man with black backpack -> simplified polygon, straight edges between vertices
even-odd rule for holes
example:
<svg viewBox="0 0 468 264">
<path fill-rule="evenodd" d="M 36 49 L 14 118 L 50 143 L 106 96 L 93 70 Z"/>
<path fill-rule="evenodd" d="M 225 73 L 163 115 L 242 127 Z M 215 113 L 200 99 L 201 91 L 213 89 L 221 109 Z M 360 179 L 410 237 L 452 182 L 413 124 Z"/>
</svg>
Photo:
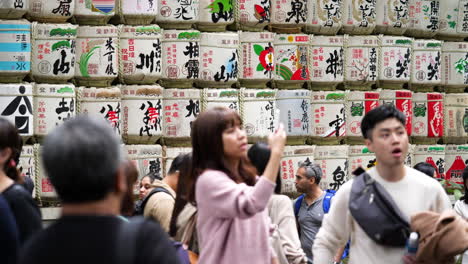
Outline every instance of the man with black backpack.
<svg viewBox="0 0 468 264">
<path fill-rule="evenodd" d="M 313 246 L 314 258 L 314 264 L 328 264 L 336 249 L 342 246 L 351 238 L 349 264 L 371 264 L 380 263 L 391 264 L 412 263 L 413 259 L 404 256 L 405 252 L 405 244 L 409 235 L 409 218 L 418 212 L 427 211 L 441 212 L 450 208 L 450 202 L 444 190 L 437 181 L 403 164 L 408 151 L 408 136 L 405 128 L 406 119 L 404 114 L 391 105 L 382 105 L 368 112 L 362 120 L 361 127 L 366 146 L 376 155 L 377 166 L 366 172 L 362 172 L 357 176 L 343 185 L 335 196 L 330 211 L 325 217 L 321 228 L 318 233 Z"/>
</svg>

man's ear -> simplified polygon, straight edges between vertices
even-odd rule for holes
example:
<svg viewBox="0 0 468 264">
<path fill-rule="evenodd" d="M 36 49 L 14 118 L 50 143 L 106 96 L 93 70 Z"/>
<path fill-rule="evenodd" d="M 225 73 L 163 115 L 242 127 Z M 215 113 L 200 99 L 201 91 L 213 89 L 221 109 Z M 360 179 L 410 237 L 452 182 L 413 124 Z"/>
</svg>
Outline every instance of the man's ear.
<svg viewBox="0 0 468 264">
<path fill-rule="evenodd" d="M 375 152 L 373 149 L 373 147 L 371 139 L 365 139 L 364 142 L 366 146 L 371 152 Z"/>
<path fill-rule="evenodd" d="M 130 188 L 132 187 L 127 186 L 127 182 L 126 178 L 127 176 L 125 175 L 124 168 L 123 166 L 119 166 L 119 167 L 116 173 L 116 184 L 115 189 L 117 193 L 125 193 L 129 187 Z"/>
</svg>

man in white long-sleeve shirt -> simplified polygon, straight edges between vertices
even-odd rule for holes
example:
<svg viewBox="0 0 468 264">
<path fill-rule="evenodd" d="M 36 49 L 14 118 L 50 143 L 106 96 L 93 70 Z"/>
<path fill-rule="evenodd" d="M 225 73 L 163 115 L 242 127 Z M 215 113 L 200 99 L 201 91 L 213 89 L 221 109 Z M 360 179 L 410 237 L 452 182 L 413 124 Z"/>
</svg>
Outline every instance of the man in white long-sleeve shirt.
<svg viewBox="0 0 468 264">
<path fill-rule="evenodd" d="M 406 119 L 404 114 L 392 106 L 383 105 L 367 113 L 362 122 L 361 127 L 366 146 L 376 154 L 377 165 L 367 173 L 385 188 L 401 211 L 409 220 L 412 215 L 422 211 L 431 211 L 440 212 L 450 208 L 450 201 L 444 190 L 438 182 L 422 173 L 404 165 L 404 160 L 408 151 L 408 136 L 405 129 Z M 369 238 L 350 213 L 349 206 L 350 193 L 353 181 L 351 180 L 342 186 L 335 196 L 330 211 L 324 218 L 321 228 L 316 237 L 313 247 L 314 264 L 329 264 L 337 248 L 344 246 L 350 237 L 351 240 L 349 264 L 391 264 L 412 263 L 409 259 L 403 259 L 404 248 L 395 248 L 379 245 Z"/>
</svg>

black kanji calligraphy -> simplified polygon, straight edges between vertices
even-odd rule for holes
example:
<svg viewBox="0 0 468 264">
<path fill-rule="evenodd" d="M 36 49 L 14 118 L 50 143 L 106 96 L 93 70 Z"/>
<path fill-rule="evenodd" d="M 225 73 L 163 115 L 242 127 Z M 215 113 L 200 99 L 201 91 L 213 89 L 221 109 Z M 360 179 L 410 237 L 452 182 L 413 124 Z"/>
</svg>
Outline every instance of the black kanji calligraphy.
<svg viewBox="0 0 468 264">
<path fill-rule="evenodd" d="M 154 49 L 148 54 L 139 53 L 140 62 L 136 67 L 137 69 L 141 69 L 142 70 L 144 68 L 149 69 L 150 73 L 155 72 L 160 72 L 161 70 L 161 46 L 159 40 L 157 42 L 152 44 L 152 45 Z"/>
<path fill-rule="evenodd" d="M 28 133 L 30 129 L 30 115 L 32 115 L 32 105 L 30 99 L 24 95 L 26 91 L 26 87 L 22 85 L 19 88 L 20 96 L 16 96 L 7 106 L 1 114 L 3 116 L 11 116 L 18 112 L 21 116 L 14 116 L 15 122 L 16 127 L 17 127 L 20 134 Z"/>
<path fill-rule="evenodd" d="M 333 182 L 329 184 L 330 188 L 334 190 L 339 190 L 340 187 L 344 184 L 345 180 L 345 171 L 340 167 L 342 166 L 338 166 L 332 174 L 333 176 Z"/>
<path fill-rule="evenodd" d="M 396 74 L 397 79 L 403 75 L 405 76 L 403 77 L 408 77 L 408 69 L 410 61 L 410 57 L 411 53 L 410 49 L 408 47 L 407 51 L 403 57 L 400 56 L 400 58 L 397 63 L 396 65 L 398 69 L 397 68 Z"/>
<path fill-rule="evenodd" d="M 297 23 L 306 22 L 307 14 L 307 2 L 303 0 L 294 0 L 292 1 L 291 2 L 291 11 L 287 12 L 288 18 L 286 18 L 286 22 L 290 22 L 293 18 L 295 20 L 293 20 L 297 25 Z"/>
<path fill-rule="evenodd" d="M 140 110 L 145 111 L 144 114 L 143 121 L 144 125 L 140 129 L 140 136 L 144 136 L 143 135 L 145 132 L 147 136 L 152 136 L 152 131 L 156 132 L 157 130 L 161 131 L 161 108 L 162 110 L 161 102 L 159 99 L 155 105 L 151 101 L 147 101 L 147 103 L 142 103 L 141 107 L 140 105 Z"/>
<path fill-rule="evenodd" d="M 109 75 L 116 75 L 115 71 L 114 73 L 113 62 L 112 64 L 113 59 L 113 55 L 115 52 L 115 47 L 113 46 L 113 42 L 112 38 L 108 38 L 105 45 L 106 49 L 107 52 L 104 55 L 104 57 L 107 57 L 108 61 L 108 65 L 107 65 L 105 73 Z"/>
<path fill-rule="evenodd" d="M 428 80 L 432 80 L 433 79 L 437 80 L 439 79 L 439 75 L 440 59 L 440 52 L 437 52 L 437 55 L 433 63 L 431 62 L 428 66 Z"/>
<path fill-rule="evenodd" d="M 333 74 L 334 78 L 336 78 L 337 74 L 342 76 L 343 70 L 343 59 L 342 52 L 343 54 L 343 49 L 341 48 L 339 54 L 337 50 L 335 50 L 331 53 L 329 53 L 329 58 L 325 61 L 328 65 L 326 69 L 326 73 L 329 74 Z"/>
<path fill-rule="evenodd" d="M 189 56 L 191 58 L 195 58 L 199 57 L 199 47 L 198 42 L 189 42 L 188 46 L 185 47 L 185 49 L 187 50 L 183 51 L 184 55 Z"/>
<path fill-rule="evenodd" d="M 189 117 L 193 115 L 195 117 L 197 117 L 200 111 L 199 106 L 199 100 L 196 100 L 194 103 L 194 100 L 190 99 L 189 101 L 189 105 L 186 106 L 186 111 L 187 109 L 188 113 L 185 117 Z"/>
<path fill-rule="evenodd" d="M 70 70 L 70 62 L 66 62 L 66 60 L 67 54 L 65 50 L 61 50 L 60 54 L 60 58 L 55 61 L 53 65 L 53 74 L 56 75 L 60 72 L 60 73 L 64 74 L 69 72 Z"/>
<path fill-rule="evenodd" d="M 70 9 L 70 7 L 72 0 L 60 0 L 59 5 L 58 7 L 52 10 L 52 13 L 57 14 L 59 14 L 63 16 L 71 16 Z"/>
</svg>

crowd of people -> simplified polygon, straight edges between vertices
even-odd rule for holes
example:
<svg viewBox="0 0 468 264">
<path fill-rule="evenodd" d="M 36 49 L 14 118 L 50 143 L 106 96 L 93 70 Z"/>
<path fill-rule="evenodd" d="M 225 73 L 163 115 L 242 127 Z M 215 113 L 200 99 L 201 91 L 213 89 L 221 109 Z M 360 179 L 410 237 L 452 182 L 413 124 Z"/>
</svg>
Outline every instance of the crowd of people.
<svg viewBox="0 0 468 264">
<path fill-rule="evenodd" d="M 192 152 L 180 154 L 173 161 L 165 178 L 154 172 L 139 179 L 139 197 L 135 203 L 133 188 L 138 178 L 138 169 L 125 155 L 119 140 L 108 123 L 102 118 L 82 115 L 69 120 L 51 132 L 43 143 L 43 166 L 61 201 L 61 217 L 46 228 L 42 228 L 40 211 L 17 168 L 23 142 L 15 126 L 5 119 L 0 119 L 0 263 L 15 264 L 46 263 L 50 264 L 117 263 L 228 263 L 321 264 L 340 263 L 344 260 L 351 264 L 400 263 L 455 263 L 455 259 L 468 249 L 468 166 L 462 173 L 465 195 L 455 203 L 454 211 L 444 188 L 433 178 L 435 171 L 430 165 L 420 164 L 414 169 L 404 165 L 409 143 L 405 127 L 405 115 L 391 106 L 383 105 L 367 113 L 361 125 L 365 145 L 376 155 L 376 166 L 366 171 L 355 171 L 355 177 L 336 190 L 321 190 L 322 168 L 308 160 L 298 165 L 295 182 L 296 190 L 302 194 L 294 200 L 281 194 L 280 164 L 287 136 L 282 124 L 268 137 L 268 143 L 257 143 L 250 147 L 239 114 L 227 108 L 215 107 L 201 113 L 192 124 L 191 140 Z M 415 233 L 419 236 L 417 252 L 408 251 L 408 240 Z M 464 253 L 463 263 L 468 263 L 468 253 Z"/>
</svg>

